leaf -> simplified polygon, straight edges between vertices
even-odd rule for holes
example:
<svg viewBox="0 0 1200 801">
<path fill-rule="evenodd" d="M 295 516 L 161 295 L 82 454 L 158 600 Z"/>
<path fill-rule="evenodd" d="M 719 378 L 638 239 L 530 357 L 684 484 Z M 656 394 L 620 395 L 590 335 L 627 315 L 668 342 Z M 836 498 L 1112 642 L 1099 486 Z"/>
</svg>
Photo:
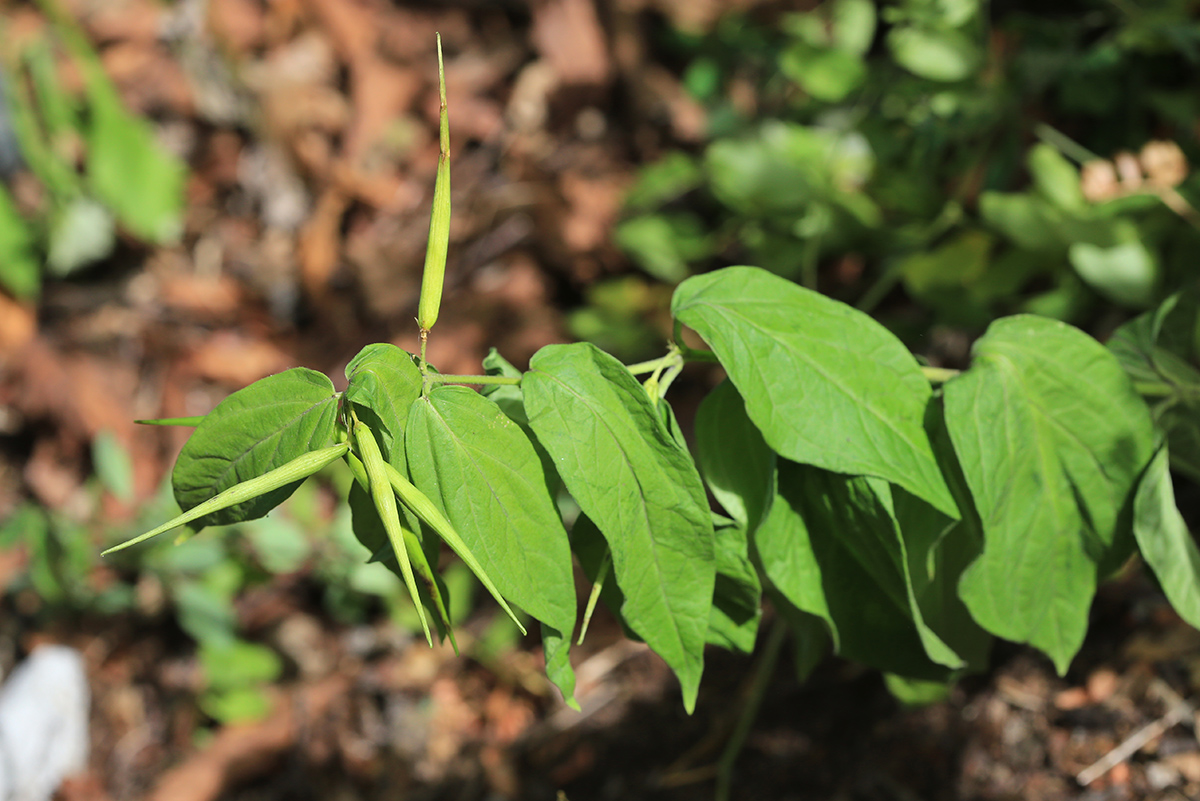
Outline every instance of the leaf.
<svg viewBox="0 0 1200 801">
<path fill-rule="evenodd" d="M 552 459 L 538 440 L 529 424 L 520 385 L 492 385 L 481 386 L 481 394 L 497 405 L 511 419 L 516 422 L 532 443 L 542 464 L 547 480 L 547 488 L 550 496 L 556 498 L 561 487 L 561 483 Z M 494 375 L 520 379 L 523 375 L 493 347 L 482 361 L 485 375 Z"/>
<path fill-rule="evenodd" d="M 1072 265 L 1086 283 L 1110 301 L 1122 306 L 1137 308 L 1145 308 L 1153 302 L 1158 278 L 1158 269 L 1155 257 L 1141 241 L 1137 240 L 1104 247 L 1087 242 L 1076 242 L 1070 245 L 1068 253 Z"/>
<path fill-rule="evenodd" d="M 172 475 L 175 497 L 181 509 L 187 511 L 227 489 L 283 465 L 304 454 L 331 444 L 337 415 L 337 397 L 326 375 L 304 368 L 295 368 L 260 380 L 228 396 L 200 422 L 182 449 Z M 301 482 L 297 481 L 259 497 L 202 518 L 193 525 L 197 528 L 260 518 L 288 497 Z"/>
<path fill-rule="evenodd" d="M 80 60 L 84 73 L 85 88 L 89 109 L 87 133 L 87 173 L 91 188 L 97 198 L 114 211 L 120 223 L 141 239 L 163 244 L 175 241 L 182 231 L 183 195 L 186 173 L 185 165 L 161 147 L 147 122 L 127 111 L 95 56 Z"/>
<path fill-rule="evenodd" d="M 722 525 L 714 525 L 716 565 L 717 573 L 707 635 L 708 643 L 749 654 L 753 652 L 761 616 L 761 603 L 762 589 L 756 569 L 748 557 L 748 543 L 745 529 L 727 518 Z"/>
<path fill-rule="evenodd" d="M 643 388 L 620 363 L 591 344 L 550 345 L 536 353 L 522 383 L 530 424 L 556 463 L 567 488 L 609 543 L 616 580 L 625 597 L 621 613 L 628 624 L 673 668 L 681 683 L 686 710 L 692 712 L 703 666 L 703 650 L 715 579 L 713 535 L 709 509 L 701 480 L 688 453 L 675 442 Z"/>
<path fill-rule="evenodd" d="M 730 516 L 746 530 L 753 531 L 765 516 L 775 492 L 775 455 L 748 417 L 741 397 L 732 383 L 726 379 L 705 397 L 696 413 L 695 428 L 697 454 L 702 473 L 713 495 Z"/>
<path fill-rule="evenodd" d="M 932 393 L 914 358 L 895 336 L 861 312 L 753 267 L 730 267 L 690 279 L 676 288 L 671 307 L 676 319 L 697 331 L 711 346 L 745 401 L 747 413 L 769 445 L 783 457 L 841 473 L 878 476 L 905 488 L 952 516 L 958 515 L 923 428 L 924 414 Z"/>
<path fill-rule="evenodd" d="M 634 217 L 618 224 L 614 232 L 614 241 L 635 262 L 652 277 L 669 284 L 677 283 L 690 275 L 689 264 L 711 255 L 713 244 L 703 222 L 693 214 L 677 213 L 673 214 L 653 214 Z"/>
<path fill-rule="evenodd" d="M 625 207 L 632 211 L 648 211 L 673 200 L 699 186 L 703 180 L 703 173 L 693 157 L 680 150 L 672 150 L 659 160 L 641 167 L 634 184 L 625 196 Z"/>
<path fill-rule="evenodd" d="M 966 79 L 975 72 L 982 60 L 982 52 L 977 43 L 960 31 L 954 30 L 925 28 L 914 26 L 893 27 L 888 36 L 888 44 L 897 63 L 917 76 L 931 81 L 954 82 Z"/>
<path fill-rule="evenodd" d="M 1200 293 L 1190 290 L 1169 297 L 1156 309 L 1146 313 L 1120 327 L 1107 345 L 1138 385 L 1150 393 L 1154 417 L 1162 429 L 1167 432 L 1172 467 L 1183 471 L 1196 481 L 1200 481 L 1200 371 L 1196 366 L 1200 359 Z"/>
<path fill-rule="evenodd" d="M 411 406 L 405 446 L 413 483 L 439 506 L 504 597 L 523 608 L 526 612 L 569 637 L 575 626 L 576 610 L 572 563 L 567 535 L 552 499 L 548 495 L 542 466 L 527 436 L 494 404 L 467 387 L 443 385 Z"/>
<path fill-rule="evenodd" d="M 411 405 L 421 394 L 423 378 L 411 354 L 389 343 L 372 343 L 363 348 L 345 368 L 348 384 L 343 396 L 345 401 L 369 411 L 364 420 L 378 436 L 381 450 L 388 463 L 403 470 L 404 466 L 402 447 L 396 447 L 396 443 L 402 443 Z"/>
<path fill-rule="evenodd" d="M 0 183 L 0 284 L 18 298 L 29 299 L 37 296 L 41 287 L 40 260 L 34 249 L 35 238 L 29 223 L 19 212 L 7 188 Z"/>
<path fill-rule="evenodd" d="M 1021 315 L 996 321 L 974 347 L 971 369 L 944 385 L 946 425 L 980 516 L 985 549 L 963 574 L 959 592 L 977 622 L 997 636 L 1034 645 L 1048 654 L 1063 674 L 1082 642 L 1098 574 L 1113 569 L 1129 554 L 1131 493 L 1153 452 L 1155 435 L 1149 414 L 1115 359 L 1099 343 L 1068 325 L 1043 318 Z"/>
<path fill-rule="evenodd" d="M 1081 188 L 1079 170 L 1066 159 L 1058 150 L 1046 143 L 1038 143 L 1031 148 L 1027 158 L 1028 165 L 1038 191 L 1059 208 L 1068 211 L 1082 211 L 1088 206 Z"/>
<path fill-rule="evenodd" d="M 1200 629 L 1200 551 L 1176 505 L 1174 490 L 1170 475 L 1167 449 L 1163 446 L 1155 455 L 1139 484 L 1134 503 L 1134 532 L 1143 558 L 1155 574 L 1174 610 L 1191 626 Z"/>
<path fill-rule="evenodd" d="M 574 697 L 576 677 L 569 660 L 570 634 L 565 635 L 561 632 L 543 623 L 541 628 L 545 661 L 545 671 L 551 682 L 562 692 L 566 705 L 575 710 L 580 711 L 579 703 Z"/>
<path fill-rule="evenodd" d="M 781 461 L 779 468 L 779 491 L 767 519 L 755 534 L 755 545 L 763 571 L 781 593 L 800 610 L 824 618 L 830 625 L 838 653 L 881 669 L 917 678 L 941 679 L 966 664 L 925 622 L 912 585 L 906 548 L 891 506 L 892 500 L 888 485 L 878 479 L 842 476 L 808 466 Z"/>
<path fill-rule="evenodd" d="M 818 100 L 830 103 L 841 102 L 864 83 L 867 73 L 866 63 L 859 54 L 847 50 L 826 48 L 817 48 L 802 42 L 797 42 L 783 52 L 779 61 L 780 71 L 803 88 L 809 95 Z"/>
<path fill-rule="evenodd" d="M 112 431 L 105 428 L 97 434 L 92 443 L 92 456 L 93 466 L 100 481 L 106 490 L 123 503 L 129 503 L 134 499 L 135 489 L 132 461 L 128 451 Z"/>
</svg>

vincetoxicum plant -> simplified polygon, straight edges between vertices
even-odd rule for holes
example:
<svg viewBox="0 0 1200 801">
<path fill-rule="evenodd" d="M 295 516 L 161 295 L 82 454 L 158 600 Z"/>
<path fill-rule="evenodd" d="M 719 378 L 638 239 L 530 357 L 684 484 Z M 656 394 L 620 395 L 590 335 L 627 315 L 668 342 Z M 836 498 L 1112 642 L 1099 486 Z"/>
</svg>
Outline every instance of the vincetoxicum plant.
<svg viewBox="0 0 1200 801">
<path fill-rule="evenodd" d="M 578 622 L 572 554 L 595 584 L 581 630 L 599 596 L 675 670 L 688 712 L 695 705 L 707 644 L 748 652 L 754 650 L 766 594 L 780 621 L 765 650 L 776 653 L 784 630 L 794 633 L 802 672 L 830 649 L 889 673 L 893 688 L 907 680 L 947 682 L 985 665 L 993 636 L 1034 645 L 1064 673 L 1082 643 L 1095 586 L 1139 549 L 1181 616 L 1200 625 L 1200 556 L 1175 505 L 1168 464 L 1200 475 L 1200 293 L 1183 293 L 1119 330 L 1108 348 L 1069 324 L 1026 314 L 997 320 L 975 344 L 969 370 L 924 368 L 892 333 L 862 312 L 754 267 L 730 267 L 687 279 L 674 292 L 675 341 L 663 357 L 629 367 L 589 343 L 550 345 L 535 354 L 523 374 L 492 350 L 476 376 L 441 375 L 424 361 L 424 344 L 439 307 L 449 219 L 448 129 L 442 80 L 441 155 L 419 315 L 422 353 L 415 356 L 388 344 L 369 344 L 346 366 L 347 388 L 339 394 L 326 376 L 301 367 L 268 377 L 230 395 L 204 418 L 152 422 L 196 425 L 173 470 L 173 485 L 183 515 L 108 552 L 186 524 L 194 529 L 262 517 L 308 476 L 341 457 L 356 478 L 349 496 L 356 536 L 404 579 L 431 643 L 429 621 L 454 643 L 445 589 L 435 570 L 440 541 L 449 545 L 518 624 L 514 606 L 540 622 L 548 675 L 572 704 L 574 678 L 567 653 Z M 704 399 L 696 416 L 694 457 L 665 396 L 688 362 L 719 363 L 729 377 Z M 568 492 L 582 510 L 569 535 L 555 500 Z M 683 345 L 683 325 L 700 335 L 711 351 Z"/>
</svg>

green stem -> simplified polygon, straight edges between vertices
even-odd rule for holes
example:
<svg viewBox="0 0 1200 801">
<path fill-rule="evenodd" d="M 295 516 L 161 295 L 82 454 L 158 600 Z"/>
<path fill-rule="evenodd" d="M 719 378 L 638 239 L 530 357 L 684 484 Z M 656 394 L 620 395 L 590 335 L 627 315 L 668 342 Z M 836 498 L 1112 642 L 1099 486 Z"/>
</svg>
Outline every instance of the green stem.
<svg viewBox="0 0 1200 801">
<path fill-rule="evenodd" d="M 818 234 L 809 237 L 805 244 L 801 269 L 801 284 L 806 288 L 817 292 L 818 286 L 818 272 L 821 238 Z"/>
<path fill-rule="evenodd" d="M 893 289 L 901 277 L 899 270 L 890 265 L 885 267 L 883 271 L 874 282 L 864 293 L 855 306 L 860 311 L 870 314 L 875 308 Z"/>
<path fill-rule="evenodd" d="M 1176 388 L 1166 382 L 1156 381 L 1140 381 L 1134 383 L 1135 388 L 1138 393 L 1147 397 L 1168 397 L 1175 394 Z"/>
<path fill-rule="evenodd" d="M 766 644 L 758 662 L 737 724 L 717 764 L 717 783 L 715 795 L 716 801 L 729 801 L 733 769 L 760 709 L 777 664 L 786 632 L 786 626 L 778 617 L 771 625 Z"/>
<path fill-rule="evenodd" d="M 515 386 L 521 384 L 521 377 L 490 375 L 451 375 L 435 373 L 426 373 L 426 380 L 433 384 L 461 384 L 484 385 L 508 385 Z"/>
<path fill-rule="evenodd" d="M 1034 127 L 1034 133 L 1039 139 L 1055 148 L 1062 154 L 1081 164 L 1091 161 L 1099 160 L 1099 156 L 1084 147 L 1056 129 L 1044 123 L 1040 123 Z"/>
<path fill-rule="evenodd" d="M 925 378 L 932 383 L 944 383 L 959 375 L 961 371 L 956 369 L 922 366 L 920 369 Z"/>
</svg>

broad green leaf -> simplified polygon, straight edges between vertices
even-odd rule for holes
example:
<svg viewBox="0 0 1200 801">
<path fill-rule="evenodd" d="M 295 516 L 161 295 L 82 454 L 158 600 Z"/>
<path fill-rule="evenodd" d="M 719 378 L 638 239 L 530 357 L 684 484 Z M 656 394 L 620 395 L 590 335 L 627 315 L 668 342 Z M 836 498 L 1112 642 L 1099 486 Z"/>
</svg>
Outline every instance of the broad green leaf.
<svg viewBox="0 0 1200 801">
<path fill-rule="evenodd" d="M 420 396 L 423 382 L 420 371 L 410 354 L 389 343 L 374 343 L 364 347 L 345 368 L 348 384 L 343 396 L 345 401 L 370 411 L 365 416 L 359 415 L 377 435 L 382 453 L 389 464 L 404 469 L 402 446 L 397 448 L 396 443 L 402 443 L 411 405 Z"/>
<path fill-rule="evenodd" d="M 1200 628 L 1200 551 L 1176 505 L 1166 447 L 1159 449 L 1138 486 L 1134 507 L 1134 532 L 1143 558 L 1154 572 L 1173 608 L 1191 626 Z"/>
<path fill-rule="evenodd" d="M 547 480 L 547 488 L 550 495 L 556 498 L 561 487 L 561 483 L 552 459 L 538 440 L 529 424 L 520 385 L 482 385 L 481 394 L 497 405 L 511 419 L 517 423 L 532 443 L 541 461 Z M 494 346 L 482 361 L 485 374 L 521 379 L 522 373 L 500 355 Z"/>
<path fill-rule="evenodd" d="M 839 653 L 882 669 L 917 678 L 941 678 L 966 664 L 925 622 L 913 588 L 906 548 L 893 511 L 890 487 L 879 479 L 842 476 L 808 466 L 781 462 L 779 466 L 779 490 L 767 519 L 753 536 L 762 570 L 780 592 L 800 610 L 823 618 L 829 623 Z"/>
<path fill-rule="evenodd" d="M 1134 380 L 1139 390 L 1148 395 L 1157 424 L 1167 433 L 1172 466 L 1187 473 L 1193 480 L 1200 481 L 1200 371 L 1196 366 L 1200 359 L 1200 296 L 1193 290 L 1170 296 L 1157 308 L 1138 317 L 1119 328 L 1107 345 Z"/>
<path fill-rule="evenodd" d="M 40 260 L 34 249 L 35 239 L 30 223 L 20 214 L 7 188 L 0 183 L 0 284 L 17 298 L 26 299 L 36 297 L 41 287 Z"/>
<path fill-rule="evenodd" d="M 439 386 L 411 406 L 405 446 L 413 483 L 440 507 L 503 596 L 569 638 L 575 624 L 576 606 L 569 540 L 553 501 L 547 493 L 544 473 L 534 448 L 519 428 L 494 404 L 465 386 Z"/>
<path fill-rule="evenodd" d="M 717 573 L 707 635 L 707 643 L 746 653 L 753 653 L 761 615 L 762 587 L 756 570 L 748 556 L 748 543 L 745 529 L 731 520 L 722 519 L 722 524 L 714 524 L 716 565 Z"/>
<path fill-rule="evenodd" d="M 982 50 L 976 42 L 959 30 L 930 29 L 914 26 L 893 27 L 888 36 L 888 44 L 897 63 L 919 77 L 934 81 L 954 82 L 966 79 L 972 75 L 982 61 Z"/>
<path fill-rule="evenodd" d="M 972 368 L 945 384 L 945 422 L 980 516 L 984 538 L 984 551 L 963 574 L 959 592 L 976 620 L 994 635 L 1033 645 L 1047 653 L 1063 673 L 1082 642 L 1098 575 L 1113 569 L 1128 555 L 1131 541 L 1130 516 L 1134 486 L 1153 452 L 1155 434 L 1148 411 L 1114 357 L 1096 341 L 1068 325 L 1040 317 L 1021 315 L 996 321 L 974 346 Z"/>
<path fill-rule="evenodd" d="M 675 441 L 641 385 L 617 360 L 588 343 L 546 346 L 534 356 L 522 384 L 531 426 L 555 461 L 565 485 L 609 543 L 616 580 L 625 597 L 621 613 L 628 624 L 670 665 L 680 679 L 686 710 L 693 710 L 703 663 L 703 650 L 715 578 L 713 532 L 704 488 L 690 455 Z"/>
<path fill-rule="evenodd" d="M 711 345 L 745 402 L 747 413 L 769 445 L 783 457 L 842 473 L 880 477 L 902 486 L 951 516 L 958 516 L 922 423 L 932 393 L 914 358 L 896 337 L 864 313 L 753 267 L 732 267 L 689 279 L 676 289 L 671 308 L 676 319 L 697 331 Z"/>
<path fill-rule="evenodd" d="M 704 398 L 696 414 L 695 427 L 697 454 L 702 473 L 711 492 L 728 514 L 746 530 L 753 531 L 766 514 L 775 491 L 775 453 L 767 445 L 748 417 L 741 397 L 732 383 L 726 379 Z"/>
<path fill-rule="evenodd" d="M 230 395 L 215 407 L 198 425 L 182 449 L 172 475 L 175 497 L 181 509 L 187 511 L 230 487 L 284 465 L 303 454 L 332 444 L 337 412 L 337 397 L 326 375 L 304 368 L 295 368 L 263 379 Z M 193 526 L 221 525 L 261 517 L 292 494 L 300 480 L 269 493 L 201 518 Z"/>
<path fill-rule="evenodd" d="M 978 532 L 968 520 L 952 520 L 919 499 L 899 488 L 891 487 L 895 517 L 904 542 L 914 601 L 925 624 L 962 659 L 968 669 L 983 669 L 987 667 L 993 637 L 973 619 L 958 593 L 958 584 L 964 570 L 979 555 L 982 545 Z"/>
</svg>

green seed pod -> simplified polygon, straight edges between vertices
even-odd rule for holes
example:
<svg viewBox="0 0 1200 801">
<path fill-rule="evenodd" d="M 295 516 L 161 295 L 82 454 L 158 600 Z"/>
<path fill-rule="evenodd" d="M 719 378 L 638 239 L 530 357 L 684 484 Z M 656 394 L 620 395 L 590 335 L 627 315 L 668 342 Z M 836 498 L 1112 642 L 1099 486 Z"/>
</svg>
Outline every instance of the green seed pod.
<svg viewBox="0 0 1200 801">
<path fill-rule="evenodd" d="M 181 525 L 188 523 L 212 513 L 246 501 L 308 477 L 347 453 L 349 449 L 348 442 L 338 445 L 306 453 L 289 462 L 262 475 L 237 484 L 187 511 L 168 522 L 148 532 L 102 552 L 102 556 L 125 549 Z"/>
<path fill-rule="evenodd" d="M 450 191 L 449 136 L 447 102 L 440 34 L 437 38 L 439 69 L 440 116 L 440 150 L 426 256 L 417 319 L 422 332 L 428 332 L 437 321 L 443 289 L 447 257 L 451 208 Z"/>
<path fill-rule="evenodd" d="M 477 577 L 480 581 L 515 623 L 523 634 L 528 633 L 497 589 L 476 558 L 454 528 L 432 501 L 393 467 L 385 464 L 385 473 L 395 493 L 407 507 L 438 533 L 442 538 Z"/>
<path fill-rule="evenodd" d="M 413 569 L 409 559 L 394 495 L 385 470 L 387 466 L 370 429 L 355 418 L 353 424 L 353 433 L 360 457 L 365 469 L 370 493 L 398 560 L 405 583 L 418 613 L 427 642 L 432 646 L 432 638 L 416 584 Z"/>
<path fill-rule="evenodd" d="M 435 609 L 456 654 L 458 649 L 451 623 L 438 583 L 424 551 L 420 537 L 401 521 L 405 549 L 415 573 L 432 601 Z M 347 454 L 347 460 L 356 481 L 370 493 L 370 483 L 363 463 L 352 454 Z"/>
</svg>

